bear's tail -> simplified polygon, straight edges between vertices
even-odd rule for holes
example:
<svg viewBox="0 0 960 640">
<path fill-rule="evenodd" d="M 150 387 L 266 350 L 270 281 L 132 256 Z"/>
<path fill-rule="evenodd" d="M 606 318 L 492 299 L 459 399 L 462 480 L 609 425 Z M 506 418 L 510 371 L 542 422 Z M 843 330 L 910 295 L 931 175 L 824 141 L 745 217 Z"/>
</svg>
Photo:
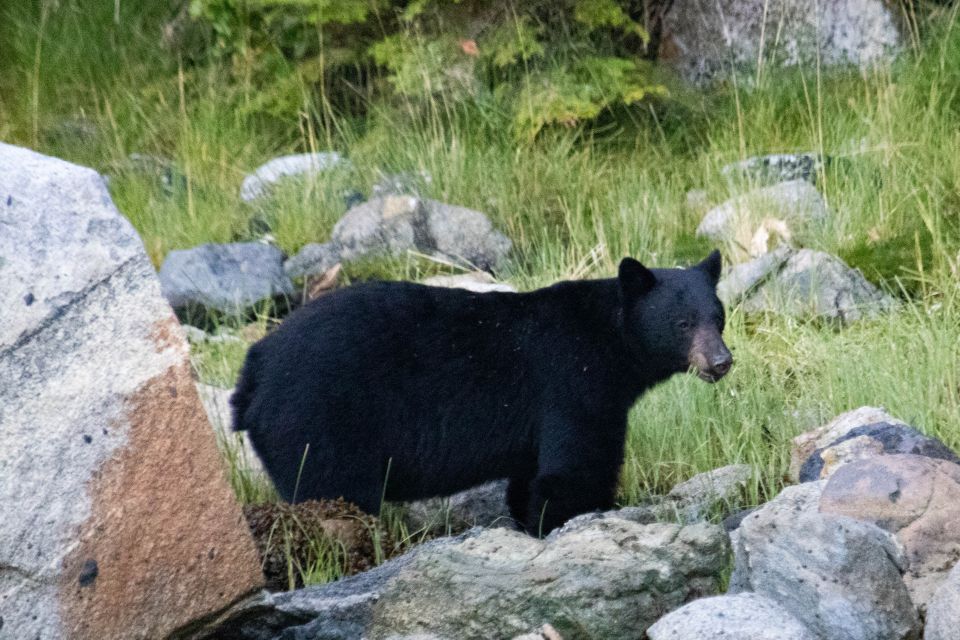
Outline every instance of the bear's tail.
<svg viewBox="0 0 960 640">
<path fill-rule="evenodd" d="M 256 380 L 255 375 L 258 368 L 256 364 L 257 356 L 255 349 L 251 348 L 248 352 L 234 391 L 229 400 L 232 410 L 232 427 L 234 431 L 241 431 L 246 430 L 251 426 L 248 422 L 248 412 L 256 391 Z"/>
</svg>

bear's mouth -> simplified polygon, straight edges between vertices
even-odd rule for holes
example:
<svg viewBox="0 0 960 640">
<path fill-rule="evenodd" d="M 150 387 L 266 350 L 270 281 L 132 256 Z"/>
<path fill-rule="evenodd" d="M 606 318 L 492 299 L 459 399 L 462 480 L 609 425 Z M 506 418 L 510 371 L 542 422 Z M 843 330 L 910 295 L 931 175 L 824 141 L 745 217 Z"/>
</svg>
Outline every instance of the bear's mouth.
<svg viewBox="0 0 960 640">
<path fill-rule="evenodd" d="M 697 377 L 709 383 L 715 383 L 723 376 L 719 376 L 712 373 L 700 370 L 697 370 L 696 373 Z"/>
</svg>

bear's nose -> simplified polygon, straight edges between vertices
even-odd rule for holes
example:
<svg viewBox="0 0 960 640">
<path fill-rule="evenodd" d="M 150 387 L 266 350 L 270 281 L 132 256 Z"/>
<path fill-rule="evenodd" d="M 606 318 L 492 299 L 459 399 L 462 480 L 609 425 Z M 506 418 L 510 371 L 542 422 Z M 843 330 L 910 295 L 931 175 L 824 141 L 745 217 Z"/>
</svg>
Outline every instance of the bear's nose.
<svg viewBox="0 0 960 640">
<path fill-rule="evenodd" d="M 733 359 L 730 353 L 729 352 L 716 356 L 712 363 L 712 371 L 719 376 L 725 375 L 730 369 L 733 363 Z"/>
</svg>

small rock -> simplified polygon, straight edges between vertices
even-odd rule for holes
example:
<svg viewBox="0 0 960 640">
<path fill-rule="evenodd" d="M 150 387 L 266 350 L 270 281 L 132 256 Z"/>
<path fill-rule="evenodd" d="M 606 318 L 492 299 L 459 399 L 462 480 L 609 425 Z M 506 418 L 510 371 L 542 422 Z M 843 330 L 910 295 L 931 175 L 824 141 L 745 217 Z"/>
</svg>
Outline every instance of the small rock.
<svg viewBox="0 0 960 640">
<path fill-rule="evenodd" d="M 747 247 L 759 225 L 766 219 L 773 218 L 785 221 L 793 230 L 803 230 L 828 219 L 829 213 L 825 202 L 815 187 L 803 180 L 791 180 L 767 187 L 759 188 L 729 200 L 707 212 L 696 231 L 697 235 L 736 246 Z"/>
<path fill-rule="evenodd" d="M 458 275 L 439 275 L 428 278 L 422 283 L 431 286 L 451 288 L 461 288 L 480 293 L 489 292 L 509 292 L 516 293 L 517 289 L 509 284 L 497 282 L 488 272 L 477 271 Z"/>
<path fill-rule="evenodd" d="M 338 166 L 342 166 L 346 161 L 341 155 L 335 152 L 320 152 L 289 155 L 278 157 L 271 160 L 257 168 L 254 173 L 245 177 L 241 187 L 240 196 L 243 201 L 250 202 L 265 196 L 274 184 L 285 178 L 311 176 Z"/>
<path fill-rule="evenodd" d="M 819 174 L 830 161 L 830 157 L 818 153 L 808 152 L 809 153 L 777 154 L 750 157 L 744 160 L 726 165 L 721 168 L 721 174 L 729 178 L 739 178 L 761 183 L 773 183 L 797 180 L 802 180 L 815 184 Z"/>
<path fill-rule="evenodd" d="M 698 474 L 685 481 L 674 486 L 668 494 L 667 499 L 672 502 L 684 521 L 694 521 L 708 515 L 711 510 L 731 505 L 739 501 L 743 490 L 754 474 L 752 466 L 744 464 L 734 464 Z"/>
<path fill-rule="evenodd" d="M 950 449 L 939 440 L 924 435 L 915 429 L 906 425 L 897 423 L 880 422 L 853 428 L 827 446 L 817 450 L 807 458 L 800 469 L 799 481 L 804 482 L 827 478 L 840 467 L 853 461 L 885 454 L 911 454 L 960 463 L 960 458 Z"/>
<path fill-rule="evenodd" d="M 512 244 L 508 238 L 494 229 L 488 218 L 482 213 L 463 207 L 447 204 L 432 200 L 424 200 L 427 211 L 427 236 L 431 239 L 436 251 L 457 261 L 481 270 L 496 269 L 503 264 Z"/>
<path fill-rule="evenodd" d="M 296 255 L 286 260 L 283 265 L 284 271 L 289 278 L 294 279 L 320 275 L 325 273 L 340 261 L 340 253 L 335 243 L 329 242 L 323 244 L 313 243 L 305 244 Z"/>
<path fill-rule="evenodd" d="M 735 567 L 730 582 L 730 594 L 751 591 L 775 601 L 819 638 L 874 638 L 913 640 L 920 629 L 919 619 L 901 575 L 907 566 L 904 550 L 893 535 L 871 523 L 832 513 L 821 513 L 818 509 L 825 482 L 819 481 L 785 488 L 778 496 L 749 515 L 731 536 L 735 557 Z"/>
<path fill-rule="evenodd" d="M 474 526 L 492 527 L 501 526 L 512 527 L 516 526 L 509 513 L 505 499 L 507 481 L 502 480 L 487 483 L 444 498 L 434 498 L 407 503 L 406 523 L 411 531 L 422 531 L 435 534 L 440 533 L 448 535 L 460 533 Z"/>
<path fill-rule="evenodd" d="M 231 244 L 206 244 L 191 249 L 170 251 L 160 269 L 159 275 L 164 296 L 175 309 L 187 309 L 197 306 L 229 314 L 241 314 L 257 303 L 279 296 L 290 296 L 293 292 L 293 284 L 283 270 L 283 253 L 275 247 L 261 243 L 235 243 Z"/>
<path fill-rule="evenodd" d="M 956 564 L 945 580 L 939 587 L 927 607 L 923 640 L 956 640 L 960 635 L 960 564 Z"/>
<path fill-rule="evenodd" d="M 399 255 L 411 250 L 432 254 L 480 269 L 495 268 L 503 262 L 511 246 L 510 240 L 494 229 L 487 217 L 477 211 L 411 196 L 389 196 L 373 199 L 349 210 L 334 227 L 332 241 L 339 248 L 341 260 L 348 261 L 373 255 Z"/>
<path fill-rule="evenodd" d="M 743 593 L 734 595 L 723 595 L 696 600 L 666 615 L 647 630 L 649 640 L 816 640 L 815 636 L 783 607 L 771 600 L 755 593 Z"/>
<path fill-rule="evenodd" d="M 820 512 L 842 515 L 873 523 L 895 535 L 906 551 L 908 566 L 904 580 L 914 602 L 922 613 L 949 571 L 960 557 L 960 466 L 952 462 L 916 455 L 892 454 L 851 462 L 837 469 L 825 486 L 819 504 Z"/>
<path fill-rule="evenodd" d="M 181 325 L 181 328 L 184 332 L 186 337 L 190 343 L 195 344 L 209 343 L 212 344 L 235 343 L 241 343 L 245 341 L 239 336 L 229 332 L 222 330 L 212 334 L 191 325 Z"/>
</svg>

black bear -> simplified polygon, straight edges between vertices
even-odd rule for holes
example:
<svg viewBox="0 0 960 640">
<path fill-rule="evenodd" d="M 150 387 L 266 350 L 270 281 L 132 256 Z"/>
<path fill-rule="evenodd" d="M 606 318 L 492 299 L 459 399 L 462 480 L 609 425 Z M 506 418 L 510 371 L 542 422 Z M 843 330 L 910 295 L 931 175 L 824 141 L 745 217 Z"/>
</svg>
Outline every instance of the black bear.
<svg viewBox="0 0 960 640">
<path fill-rule="evenodd" d="M 677 373 L 695 369 L 702 379 L 713 382 L 728 372 L 733 360 L 723 341 L 724 310 L 714 291 L 722 265 L 717 251 L 689 269 L 648 269 L 632 258 L 622 259 L 617 278 L 563 282 L 527 293 L 479 293 L 399 282 L 372 282 L 349 287 L 315 300 L 295 312 L 275 331 L 250 348 L 233 397 L 234 429 L 246 430 L 281 496 L 288 501 L 341 497 L 376 515 L 383 500 L 403 501 L 450 494 L 492 479 L 509 478 L 507 501 L 512 516 L 532 534 L 548 532 L 579 513 L 612 508 L 624 450 L 628 410 L 645 390 Z"/>
</svg>

